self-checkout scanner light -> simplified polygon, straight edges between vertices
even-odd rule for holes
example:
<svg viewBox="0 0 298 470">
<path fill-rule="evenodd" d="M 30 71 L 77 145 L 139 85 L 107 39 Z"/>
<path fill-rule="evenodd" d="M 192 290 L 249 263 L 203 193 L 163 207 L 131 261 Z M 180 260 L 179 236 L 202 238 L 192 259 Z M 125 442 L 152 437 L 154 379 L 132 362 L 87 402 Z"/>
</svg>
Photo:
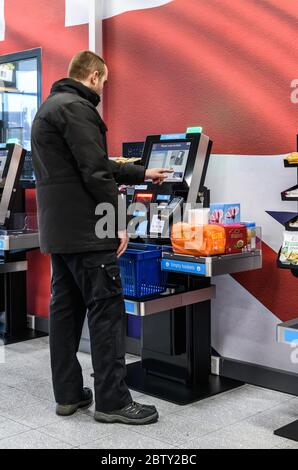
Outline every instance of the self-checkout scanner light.
<svg viewBox="0 0 298 470">
<path fill-rule="evenodd" d="M 188 127 L 186 132 L 188 133 L 186 134 L 197 133 L 201 133 L 203 132 L 203 128 L 199 126 L 195 127 Z"/>
<path fill-rule="evenodd" d="M 150 199 L 150 201 L 153 197 L 153 193 L 138 193 L 137 195 L 136 193 L 136 198 L 137 200 L 142 199 Z"/>
</svg>

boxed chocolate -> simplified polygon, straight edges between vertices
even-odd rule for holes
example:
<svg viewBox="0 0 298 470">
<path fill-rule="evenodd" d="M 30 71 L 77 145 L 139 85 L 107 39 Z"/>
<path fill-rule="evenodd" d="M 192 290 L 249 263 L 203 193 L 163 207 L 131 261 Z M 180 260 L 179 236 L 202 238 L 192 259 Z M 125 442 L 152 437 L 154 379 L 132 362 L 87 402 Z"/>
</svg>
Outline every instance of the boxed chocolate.
<svg viewBox="0 0 298 470">
<path fill-rule="evenodd" d="M 241 253 L 248 243 L 247 230 L 246 226 L 241 224 L 219 224 L 224 227 L 226 235 L 226 248 L 225 253 L 228 254 L 237 253 Z"/>
</svg>

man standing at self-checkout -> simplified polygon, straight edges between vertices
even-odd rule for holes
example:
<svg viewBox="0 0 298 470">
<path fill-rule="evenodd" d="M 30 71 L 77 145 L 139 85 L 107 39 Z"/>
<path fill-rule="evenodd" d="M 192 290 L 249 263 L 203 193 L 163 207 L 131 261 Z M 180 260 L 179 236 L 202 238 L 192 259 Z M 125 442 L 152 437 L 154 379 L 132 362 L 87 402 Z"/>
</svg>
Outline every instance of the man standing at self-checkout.
<svg viewBox="0 0 298 470">
<path fill-rule="evenodd" d="M 52 293 L 50 309 L 50 344 L 52 375 L 57 414 L 66 416 L 74 413 L 77 409 L 90 406 L 93 400 L 92 390 L 83 387 L 82 370 L 76 355 L 78 351 L 85 316 L 88 311 L 92 362 L 95 376 L 95 419 L 104 422 L 120 422 L 126 424 L 147 424 L 157 421 L 158 414 L 155 406 L 141 405 L 133 401 L 125 382 L 124 303 L 117 259 L 126 250 L 128 242 L 126 231 L 119 228 L 113 238 L 98 238 L 94 230 L 99 217 L 94 213 L 98 204 L 108 203 L 117 210 L 118 200 L 118 184 L 137 184 L 149 179 L 161 184 L 170 170 L 158 169 L 145 170 L 142 166 L 122 165 L 110 162 L 107 156 L 106 137 L 107 129 L 96 108 L 100 101 L 100 95 L 108 78 L 108 69 L 103 59 L 88 50 L 76 55 L 70 63 L 68 77 L 55 83 L 48 98 L 38 111 L 32 129 L 32 151 L 36 182 L 41 252 L 51 253 L 52 269 Z"/>
</svg>

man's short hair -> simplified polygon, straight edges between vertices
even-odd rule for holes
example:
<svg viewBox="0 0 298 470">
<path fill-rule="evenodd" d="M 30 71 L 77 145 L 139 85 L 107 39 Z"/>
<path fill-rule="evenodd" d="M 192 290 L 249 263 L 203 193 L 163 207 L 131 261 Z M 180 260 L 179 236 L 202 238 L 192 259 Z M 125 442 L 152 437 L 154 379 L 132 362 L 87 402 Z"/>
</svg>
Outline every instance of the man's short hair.
<svg viewBox="0 0 298 470">
<path fill-rule="evenodd" d="M 104 75 L 105 71 L 105 62 L 103 58 L 96 54 L 90 51 L 86 50 L 87 51 L 82 51 L 76 54 L 71 61 L 69 66 L 68 73 L 68 77 L 78 80 L 86 80 L 92 72 L 98 71 L 100 78 Z"/>
</svg>

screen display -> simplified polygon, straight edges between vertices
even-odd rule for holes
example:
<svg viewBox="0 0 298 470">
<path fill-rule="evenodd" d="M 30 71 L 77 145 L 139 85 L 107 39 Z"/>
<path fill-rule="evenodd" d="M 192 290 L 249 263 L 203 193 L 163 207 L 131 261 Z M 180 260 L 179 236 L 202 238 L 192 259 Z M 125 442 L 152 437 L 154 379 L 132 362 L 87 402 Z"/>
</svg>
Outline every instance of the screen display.
<svg viewBox="0 0 298 470">
<path fill-rule="evenodd" d="M 153 168 L 169 168 L 173 170 L 173 173 L 169 174 L 165 181 L 168 182 L 182 182 L 183 180 L 186 168 L 191 145 L 191 141 L 184 141 L 182 142 L 172 142 L 159 143 L 153 144 L 149 159 L 148 165 L 148 169 Z"/>
<path fill-rule="evenodd" d="M 169 202 L 171 198 L 171 195 L 166 194 L 164 195 L 157 195 L 156 201 L 159 202 Z"/>
</svg>

